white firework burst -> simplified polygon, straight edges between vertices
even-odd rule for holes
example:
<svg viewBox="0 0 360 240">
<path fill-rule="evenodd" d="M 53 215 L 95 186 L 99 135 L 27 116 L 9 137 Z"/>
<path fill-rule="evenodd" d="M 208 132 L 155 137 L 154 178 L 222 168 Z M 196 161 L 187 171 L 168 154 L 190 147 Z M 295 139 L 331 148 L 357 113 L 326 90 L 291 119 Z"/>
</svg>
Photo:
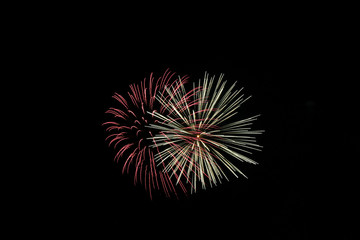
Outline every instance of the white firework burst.
<svg viewBox="0 0 360 240">
<path fill-rule="evenodd" d="M 236 82 L 226 89 L 226 81 L 223 81 L 223 73 L 215 82 L 215 76 L 209 78 L 209 74 L 205 72 L 204 80 L 199 79 L 198 86 L 193 82 L 193 88 L 190 92 L 186 92 L 184 85 L 180 84 L 167 88 L 165 94 L 158 93 L 155 98 L 168 110 L 169 114 L 165 115 L 155 112 L 150 113 L 158 119 L 157 124 L 149 124 L 149 128 L 160 130 L 160 133 L 151 138 L 154 144 L 150 147 L 157 148 L 158 152 L 155 157 L 157 164 L 166 164 L 164 170 L 170 173 L 172 177 L 176 177 L 178 183 L 183 176 L 191 185 L 192 191 L 196 189 L 197 182 L 201 183 L 201 187 L 205 190 L 207 181 L 211 187 L 222 182 L 223 178 L 229 180 L 227 176 L 229 172 L 236 176 L 241 175 L 246 176 L 236 165 L 237 160 L 253 164 L 258 163 L 243 154 L 251 154 L 251 150 L 261 150 L 261 146 L 256 143 L 255 135 L 262 134 L 263 130 L 251 130 L 251 125 L 258 115 L 240 120 L 236 117 L 238 108 L 251 97 L 244 98 L 244 94 L 240 94 L 243 89 L 235 90 Z"/>
</svg>

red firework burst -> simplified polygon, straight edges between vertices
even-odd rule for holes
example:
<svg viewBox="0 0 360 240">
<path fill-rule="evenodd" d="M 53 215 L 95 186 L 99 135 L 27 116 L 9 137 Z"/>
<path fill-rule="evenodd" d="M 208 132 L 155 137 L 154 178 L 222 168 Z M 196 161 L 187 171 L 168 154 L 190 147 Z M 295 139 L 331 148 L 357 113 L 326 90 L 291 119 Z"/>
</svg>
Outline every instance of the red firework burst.
<svg viewBox="0 0 360 240">
<path fill-rule="evenodd" d="M 164 162 L 159 166 L 155 165 L 154 155 L 156 154 L 156 148 L 149 147 L 152 143 L 150 139 L 159 132 L 155 129 L 147 128 L 148 125 L 157 123 L 158 121 L 154 116 L 155 112 L 165 115 L 169 114 L 166 107 L 158 104 L 155 98 L 156 93 L 160 93 L 164 94 L 166 88 L 171 89 L 175 92 L 180 90 L 180 86 L 186 82 L 188 78 L 187 76 L 181 77 L 177 80 L 173 80 L 175 74 L 167 69 L 162 76 L 155 81 L 152 72 L 147 80 L 146 78 L 139 84 L 131 84 L 127 99 L 116 92 L 113 97 L 121 107 L 117 108 L 111 107 L 105 112 L 111 115 L 115 119 L 103 123 L 106 127 L 106 131 L 108 135 L 105 140 L 109 142 L 109 147 L 112 145 L 117 152 L 113 160 L 119 162 L 120 158 L 123 163 L 122 172 L 129 172 L 130 167 L 134 169 L 134 182 L 135 186 L 139 182 L 144 185 L 149 192 L 152 199 L 152 189 L 162 189 L 167 197 L 170 197 L 172 192 L 177 198 L 177 194 L 174 186 L 167 171 L 163 171 L 165 167 Z M 186 190 L 183 184 L 179 182 L 181 188 L 186 194 Z"/>
</svg>

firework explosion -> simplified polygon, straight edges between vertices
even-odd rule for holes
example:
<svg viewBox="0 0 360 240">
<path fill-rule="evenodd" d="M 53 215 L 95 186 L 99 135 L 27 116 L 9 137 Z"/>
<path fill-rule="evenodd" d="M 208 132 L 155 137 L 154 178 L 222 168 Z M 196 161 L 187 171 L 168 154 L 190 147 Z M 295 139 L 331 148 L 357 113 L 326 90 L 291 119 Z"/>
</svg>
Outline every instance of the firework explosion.
<svg viewBox="0 0 360 240">
<path fill-rule="evenodd" d="M 154 158 L 158 165 L 165 165 L 164 171 L 168 172 L 170 176 L 175 178 L 178 184 L 183 176 L 192 186 L 191 190 L 196 192 L 196 185 L 199 180 L 204 190 L 208 182 L 211 187 L 222 182 L 223 177 L 228 180 L 225 169 L 237 177 L 239 173 L 246 177 L 242 171 L 230 159 L 235 159 L 248 163 L 257 164 L 255 161 L 244 155 L 244 153 L 251 154 L 250 150 L 261 150 L 261 146 L 255 143 L 255 135 L 264 132 L 257 130 L 251 130 L 250 125 L 259 115 L 236 121 L 230 121 L 236 116 L 238 108 L 250 97 L 244 98 L 244 94 L 240 94 L 242 89 L 234 91 L 236 83 L 226 89 L 226 81 L 222 81 L 223 75 L 222 73 L 215 84 L 215 76 L 210 78 L 206 72 L 203 81 L 199 80 L 198 86 L 194 83 L 192 92 L 186 93 L 185 88 L 181 84 L 181 91 L 177 91 L 172 87 L 165 87 L 166 92 L 157 94 L 156 98 L 167 110 L 169 114 L 154 113 L 154 115 L 159 121 L 148 127 L 160 131 L 157 135 L 148 139 L 153 139 L 154 144 L 150 146 L 160 149 Z M 188 95 L 193 96 L 189 100 Z"/>
<path fill-rule="evenodd" d="M 134 185 L 139 181 L 149 191 L 150 197 L 152 197 L 151 190 L 161 188 L 165 193 L 169 198 L 171 193 L 177 194 L 175 188 L 169 177 L 168 172 L 163 170 L 164 165 L 155 166 L 154 155 L 154 149 L 148 146 L 152 143 L 148 139 L 158 132 L 144 127 L 150 124 L 158 123 L 153 114 L 157 112 L 161 114 L 166 114 L 167 109 L 156 102 L 155 97 L 155 93 L 164 94 L 166 88 L 176 89 L 186 82 L 187 77 L 180 78 L 176 81 L 172 80 L 175 74 L 167 70 L 155 83 L 152 72 L 148 80 L 146 78 L 139 84 L 132 84 L 128 93 L 128 100 L 119 94 L 115 93 L 113 97 L 121 107 L 117 108 L 111 107 L 105 112 L 112 115 L 113 121 L 104 122 L 108 135 L 105 140 L 117 150 L 114 160 L 117 162 L 122 158 L 123 164 L 122 172 L 129 172 L 131 165 L 134 170 Z M 181 188 L 186 192 L 185 187 L 180 183 Z"/>
<path fill-rule="evenodd" d="M 251 150 L 261 150 L 261 146 L 256 144 L 255 135 L 264 132 L 260 130 L 251 130 L 250 126 L 259 115 L 240 120 L 236 118 L 238 108 L 251 97 L 244 98 L 241 90 L 235 90 L 236 82 L 228 88 L 223 80 L 223 73 L 215 82 L 215 76 L 211 77 L 206 73 L 203 80 L 199 80 L 198 84 L 193 83 L 193 88 L 187 92 L 184 85 L 188 78 L 179 76 L 177 80 L 172 79 L 175 74 L 167 70 L 155 83 L 151 73 L 149 80 L 145 80 L 139 84 L 132 84 L 128 93 L 130 102 L 116 92 L 114 97 L 122 108 L 111 108 L 106 112 L 114 116 L 114 121 L 105 122 L 106 130 L 109 134 L 106 140 L 117 149 L 115 161 L 123 160 L 123 171 L 128 173 L 131 165 L 134 169 L 134 185 L 140 180 L 151 195 L 151 189 L 162 189 L 169 198 L 171 192 L 177 196 L 175 186 L 179 185 L 184 193 L 188 192 L 182 181 L 190 184 L 191 192 L 196 191 L 198 181 L 205 190 L 207 185 L 213 186 L 221 183 L 223 179 L 229 180 L 227 176 L 229 172 L 238 178 L 238 174 L 246 177 L 242 171 L 237 167 L 238 161 L 256 164 L 258 163 L 243 154 L 251 154 Z"/>
</svg>

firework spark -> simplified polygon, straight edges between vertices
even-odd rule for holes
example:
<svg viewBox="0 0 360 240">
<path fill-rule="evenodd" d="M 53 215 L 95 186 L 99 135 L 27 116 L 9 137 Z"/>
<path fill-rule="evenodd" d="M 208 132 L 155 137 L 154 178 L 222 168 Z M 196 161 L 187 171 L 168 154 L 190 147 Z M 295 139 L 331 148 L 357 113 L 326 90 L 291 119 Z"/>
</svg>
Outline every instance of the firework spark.
<svg viewBox="0 0 360 240">
<path fill-rule="evenodd" d="M 175 73 L 172 73 L 167 69 L 161 77 L 155 82 L 152 72 L 148 80 L 146 78 L 139 84 L 132 84 L 128 93 L 128 99 L 116 92 L 113 96 L 120 106 L 119 108 L 110 107 L 106 112 L 114 116 L 113 121 L 102 123 L 106 126 L 106 132 L 108 132 L 106 139 L 117 151 L 114 160 L 119 163 L 119 159 L 124 159 L 122 171 L 129 173 L 130 166 L 134 166 L 134 184 L 140 181 L 149 192 L 152 198 L 151 189 L 162 189 L 168 198 L 172 192 L 176 195 L 176 191 L 167 171 L 163 171 L 164 163 L 155 167 L 154 152 L 155 148 L 150 148 L 148 138 L 152 138 L 158 131 L 144 127 L 150 124 L 156 124 L 158 120 L 153 115 L 157 113 L 164 115 L 169 110 L 162 105 L 158 105 L 155 99 L 156 93 L 161 94 L 165 94 L 165 89 L 172 89 L 175 95 L 182 85 L 187 81 L 188 77 L 179 78 L 178 82 L 173 80 Z M 180 183 L 181 188 L 186 192 L 185 187 Z"/>
<path fill-rule="evenodd" d="M 215 83 L 215 76 L 210 78 L 206 72 L 203 81 L 199 80 L 198 85 L 194 83 L 192 91 L 186 93 L 184 85 L 180 85 L 165 87 L 165 92 L 157 93 L 156 98 L 167 111 L 166 115 L 160 112 L 148 112 L 159 121 L 149 124 L 149 129 L 156 130 L 160 133 L 147 138 L 153 141 L 152 147 L 159 151 L 154 158 L 158 166 L 165 166 L 163 171 L 176 178 L 176 183 L 180 183 L 183 176 L 192 186 L 191 190 L 196 192 L 196 185 L 199 181 L 205 190 L 208 181 L 211 186 L 222 182 L 223 177 L 228 180 L 227 171 L 238 177 L 238 173 L 245 177 L 245 175 L 236 165 L 233 159 L 253 164 L 258 163 L 243 154 L 251 154 L 251 150 L 261 150 L 261 146 L 256 143 L 255 135 L 262 133 L 261 129 L 252 131 L 250 127 L 259 115 L 240 120 L 232 121 L 237 114 L 236 110 L 250 97 L 244 98 L 244 94 L 241 94 L 241 90 L 235 90 L 236 82 L 226 89 L 226 81 L 222 80 L 224 75 L 222 73 Z"/>
</svg>

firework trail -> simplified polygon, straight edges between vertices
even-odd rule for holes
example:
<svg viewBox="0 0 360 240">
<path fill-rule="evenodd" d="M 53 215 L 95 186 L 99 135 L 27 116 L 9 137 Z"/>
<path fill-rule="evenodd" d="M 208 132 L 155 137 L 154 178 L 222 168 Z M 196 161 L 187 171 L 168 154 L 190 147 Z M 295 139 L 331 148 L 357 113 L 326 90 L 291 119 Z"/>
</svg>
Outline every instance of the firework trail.
<svg viewBox="0 0 360 240">
<path fill-rule="evenodd" d="M 110 107 L 106 112 L 113 117 L 113 121 L 103 123 L 106 127 L 106 131 L 108 135 L 105 140 L 117 150 L 114 160 L 119 163 L 119 159 L 124 160 L 122 171 L 128 173 L 131 166 L 134 170 L 134 185 L 139 181 L 149 192 L 152 199 L 151 189 L 162 189 L 169 198 L 171 192 L 177 196 L 174 185 L 171 181 L 168 172 L 164 170 L 165 164 L 155 165 L 154 157 L 156 149 L 148 147 L 152 142 L 147 139 L 152 138 L 157 132 L 157 130 L 144 127 L 150 124 L 156 124 L 158 120 L 153 115 L 157 113 L 163 115 L 167 114 L 168 109 L 156 102 L 155 97 L 156 93 L 163 95 L 166 89 L 172 89 L 174 94 L 178 94 L 179 88 L 189 79 L 186 76 L 175 81 L 173 79 L 175 73 L 172 73 L 167 69 L 161 77 L 155 82 L 152 72 L 148 80 L 146 78 L 139 84 L 132 84 L 128 93 L 128 98 L 116 93 L 112 96 L 120 106 L 117 108 Z M 186 192 L 185 187 L 180 183 L 182 190 Z"/>
<path fill-rule="evenodd" d="M 235 90 L 236 82 L 226 89 L 226 81 L 222 81 L 224 75 L 222 73 L 215 83 L 215 76 L 210 78 L 206 72 L 203 81 L 199 80 L 198 85 L 193 84 L 193 90 L 187 93 L 183 85 L 165 87 L 166 92 L 159 92 L 155 97 L 167 111 L 167 114 L 148 111 L 149 115 L 155 116 L 158 121 L 149 124 L 149 129 L 156 130 L 160 133 L 147 138 L 155 142 L 150 146 L 157 149 L 157 153 L 153 159 L 157 162 L 157 166 L 165 166 L 163 171 L 169 173 L 171 178 L 175 177 L 176 183 L 180 183 L 183 177 L 191 186 L 191 192 L 196 191 L 196 185 L 198 181 L 205 190 L 208 181 L 210 187 L 222 182 L 224 177 L 228 181 L 227 173 L 230 172 L 238 178 L 238 174 L 245 175 L 236 165 L 234 160 L 255 164 L 258 163 L 243 154 L 251 154 L 250 150 L 261 150 L 261 146 L 256 144 L 255 135 L 264 132 L 260 130 L 251 130 L 250 126 L 259 115 L 240 120 L 232 121 L 237 114 L 236 110 L 250 97 L 244 98 L 244 94 L 241 94 L 241 90 Z"/>
</svg>

